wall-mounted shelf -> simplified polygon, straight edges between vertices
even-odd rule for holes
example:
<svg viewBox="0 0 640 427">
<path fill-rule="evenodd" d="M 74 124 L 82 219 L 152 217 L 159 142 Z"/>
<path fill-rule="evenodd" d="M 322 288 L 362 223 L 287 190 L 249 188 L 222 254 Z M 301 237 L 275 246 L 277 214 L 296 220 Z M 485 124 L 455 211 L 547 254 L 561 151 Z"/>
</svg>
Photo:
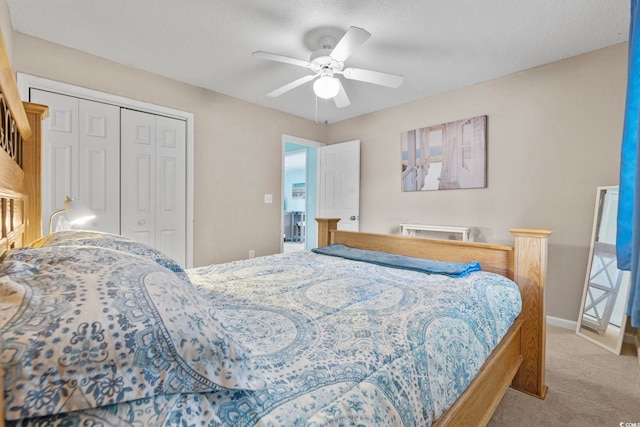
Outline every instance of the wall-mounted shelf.
<svg viewBox="0 0 640 427">
<path fill-rule="evenodd" d="M 466 242 L 471 241 L 470 231 L 470 227 L 448 226 L 431 225 L 413 224 L 400 224 L 400 228 L 402 235 L 407 236 L 415 237 L 417 231 L 422 231 L 461 234 L 461 240 Z"/>
</svg>

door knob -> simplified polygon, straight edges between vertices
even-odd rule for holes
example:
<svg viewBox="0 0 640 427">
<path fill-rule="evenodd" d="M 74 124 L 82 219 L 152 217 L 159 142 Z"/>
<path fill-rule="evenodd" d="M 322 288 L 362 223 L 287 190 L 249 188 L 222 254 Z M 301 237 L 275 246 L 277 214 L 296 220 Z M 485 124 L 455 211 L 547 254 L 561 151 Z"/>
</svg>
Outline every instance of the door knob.
<svg viewBox="0 0 640 427">
<path fill-rule="evenodd" d="M 350 220 L 354 221 L 357 220 L 358 217 L 354 215 L 355 216 L 351 216 L 350 219 Z"/>
<path fill-rule="evenodd" d="M 143 225 L 147 222 L 146 221 L 142 219 L 138 221 L 138 225 Z"/>
</svg>

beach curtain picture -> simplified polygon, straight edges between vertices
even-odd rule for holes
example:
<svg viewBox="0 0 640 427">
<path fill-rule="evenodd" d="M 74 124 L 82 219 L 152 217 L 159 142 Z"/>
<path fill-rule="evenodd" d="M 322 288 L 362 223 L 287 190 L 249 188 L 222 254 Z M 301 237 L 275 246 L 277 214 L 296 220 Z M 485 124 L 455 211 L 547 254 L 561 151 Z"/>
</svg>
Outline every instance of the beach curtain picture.
<svg viewBox="0 0 640 427">
<path fill-rule="evenodd" d="M 401 137 L 402 161 L 402 191 L 418 191 L 481 188 L 487 187 L 486 159 L 487 145 L 487 116 L 484 115 L 442 124 L 420 128 L 402 132 Z"/>
</svg>

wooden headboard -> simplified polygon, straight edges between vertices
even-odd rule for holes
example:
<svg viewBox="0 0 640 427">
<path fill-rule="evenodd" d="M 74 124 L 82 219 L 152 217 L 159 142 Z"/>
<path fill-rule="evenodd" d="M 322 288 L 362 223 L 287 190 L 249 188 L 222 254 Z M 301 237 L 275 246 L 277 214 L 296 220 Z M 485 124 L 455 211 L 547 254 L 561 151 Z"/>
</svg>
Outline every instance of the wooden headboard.
<svg viewBox="0 0 640 427">
<path fill-rule="evenodd" d="M 26 190 L 25 174 L 23 169 L 24 149 L 25 142 L 32 134 L 24 107 L 17 90 L 17 86 L 4 43 L 0 36 L 0 149 L 0 219 L 1 223 L 0 238 L 0 256 L 11 247 L 23 245 L 27 226 L 27 219 L 28 197 Z"/>
<path fill-rule="evenodd" d="M 41 187 L 40 176 L 41 160 L 41 120 L 48 115 L 48 107 L 40 105 L 22 102 L 18 92 L 14 73 L 11 67 L 4 41 L 0 33 L 0 257 L 13 247 L 20 247 L 41 236 Z M 4 403 L 3 370 L 0 366 L 0 427 L 4 427 Z M 0 355 L 3 350 L 0 342 Z"/>
<path fill-rule="evenodd" d="M 0 223 L 0 256 L 13 247 L 19 247 L 42 236 L 41 215 L 41 122 L 48 114 L 48 107 L 21 101 L 14 76 L 3 40 L 0 34 Z"/>
</svg>

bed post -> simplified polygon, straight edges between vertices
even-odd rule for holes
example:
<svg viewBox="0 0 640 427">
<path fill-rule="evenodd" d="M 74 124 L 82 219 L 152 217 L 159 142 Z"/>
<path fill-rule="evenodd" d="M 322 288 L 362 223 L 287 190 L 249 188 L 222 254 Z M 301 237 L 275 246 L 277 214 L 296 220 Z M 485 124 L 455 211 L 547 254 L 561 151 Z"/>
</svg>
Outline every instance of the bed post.
<svg viewBox="0 0 640 427">
<path fill-rule="evenodd" d="M 524 320 L 521 332 L 521 353 L 524 359 L 522 364 L 512 383 L 514 388 L 541 399 L 545 398 L 547 387 L 545 383 L 545 355 L 546 333 L 545 296 L 544 290 L 546 277 L 548 237 L 552 231 L 544 229 L 509 229 L 514 237 L 514 280 L 520 288 L 523 295 L 523 304 L 521 316 Z"/>
<path fill-rule="evenodd" d="M 320 247 L 326 246 L 332 243 L 331 235 L 331 231 L 337 229 L 337 224 L 340 220 L 340 218 L 317 218 L 315 219 L 318 224 L 318 237 L 317 246 Z"/>
<path fill-rule="evenodd" d="M 42 209 L 42 184 L 41 180 L 42 160 L 42 122 L 49 114 L 49 110 L 47 106 L 26 102 L 22 102 L 33 134 L 30 137 L 24 140 L 23 149 L 23 169 L 25 176 L 25 189 L 28 205 L 26 215 L 26 222 L 27 226 L 23 241 L 25 245 L 33 241 L 42 237 L 42 223 L 41 219 Z"/>
</svg>

